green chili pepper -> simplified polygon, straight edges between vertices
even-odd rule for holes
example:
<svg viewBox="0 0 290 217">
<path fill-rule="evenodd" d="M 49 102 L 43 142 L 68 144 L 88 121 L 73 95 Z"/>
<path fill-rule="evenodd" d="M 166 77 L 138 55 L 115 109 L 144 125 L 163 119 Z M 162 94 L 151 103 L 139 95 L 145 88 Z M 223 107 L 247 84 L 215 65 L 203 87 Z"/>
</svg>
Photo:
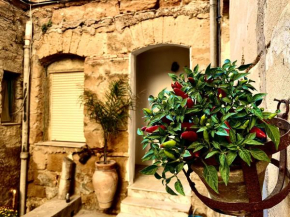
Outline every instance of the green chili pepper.
<svg viewBox="0 0 290 217">
<path fill-rule="evenodd" d="M 203 133 L 204 140 L 209 144 L 209 135 L 207 130 L 204 130 Z"/>
<path fill-rule="evenodd" d="M 200 125 L 204 125 L 205 123 L 206 117 L 205 113 L 201 118 L 200 121 Z"/>
</svg>

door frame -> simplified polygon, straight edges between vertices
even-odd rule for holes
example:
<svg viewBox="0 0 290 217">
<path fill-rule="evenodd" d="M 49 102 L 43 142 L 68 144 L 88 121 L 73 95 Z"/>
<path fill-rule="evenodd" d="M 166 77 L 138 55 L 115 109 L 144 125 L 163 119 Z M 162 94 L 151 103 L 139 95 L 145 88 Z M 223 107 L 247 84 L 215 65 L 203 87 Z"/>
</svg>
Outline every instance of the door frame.
<svg viewBox="0 0 290 217">
<path fill-rule="evenodd" d="M 129 80 L 133 95 L 136 96 L 136 79 L 137 75 L 136 70 L 136 57 L 140 54 L 146 51 L 156 48 L 166 46 L 172 46 L 181 47 L 189 49 L 189 54 L 190 68 L 192 69 L 193 65 L 192 56 L 192 48 L 189 46 L 177 44 L 158 44 L 154 45 L 150 45 L 146 47 L 141 48 L 130 53 L 129 56 L 129 72 L 130 80 Z M 130 117 L 128 129 L 129 135 L 129 147 L 128 154 L 129 152 L 128 167 L 128 177 L 129 185 L 131 185 L 134 183 L 135 171 L 135 159 L 136 143 L 135 145 L 136 138 L 136 134 L 137 130 L 136 125 L 136 111 L 132 110 L 130 110 Z"/>
</svg>

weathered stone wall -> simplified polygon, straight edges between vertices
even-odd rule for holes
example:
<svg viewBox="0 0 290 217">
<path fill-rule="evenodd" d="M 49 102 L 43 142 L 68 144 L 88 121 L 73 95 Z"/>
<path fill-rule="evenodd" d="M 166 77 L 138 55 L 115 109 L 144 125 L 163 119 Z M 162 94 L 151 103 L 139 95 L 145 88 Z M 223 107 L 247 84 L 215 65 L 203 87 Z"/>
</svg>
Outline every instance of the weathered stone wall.
<svg viewBox="0 0 290 217">
<path fill-rule="evenodd" d="M 45 67 L 51 62 L 71 54 L 85 58 L 84 66 L 85 82 L 85 88 L 91 89 L 100 95 L 104 94 L 109 81 L 118 77 L 129 77 L 130 68 L 129 61 L 130 53 L 149 45 L 164 44 L 171 44 L 184 45 L 191 48 L 191 59 L 194 65 L 198 63 L 204 66 L 209 62 L 209 1 L 153 0 L 144 1 L 138 0 L 131 1 L 127 0 L 111 0 L 109 1 L 98 1 L 83 3 L 74 3 L 49 6 L 33 9 L 33 16 L 34 26 L 31 104 L 30 131 L 31 158 L 29 172 L 28 201 L 27 206 L 30 210 L 56 195 L 60 172 L 62 158 L 81 149 L 43 146 L 36 145 L 37 142 L 43 141 L 46 133 L 47 124 L 44 120 L 48 114 L 44 102 L 45 94 L 47 90 L 44 84 L 46 79 Z M 112 151 L 110 157 L 118 162 L 120 179 L 116 202 L 113 208 L 113 212 L 119 209 L 120 201 L 126 197 L 128 182 L 128 142 L 129 132 L 125 130 L 108 146 Z M 73 155 L 77 164 L 75 192 L 81 195 L 85 208 L 93 209 L 98 207 L 92 186 L 92 175 L 94 171 L 94 162 L 99 159 L 99 155 L 90 159 L 85 166 L 78 163 L 78 155 Z M 103 146 L 103 136 L 101 127 L 85 117 L 85 134 L 86 142 L 91 148 Z M 42 31 L 43 27 L 48 24 L 51 19 L 52 26 L 47 28 L 46 32 Z"/>
<path fill-rule="evenodd" d="M 84 58 L 85 88 L 95 91 L 100 96 L 104 94 L 110 81 L 118 77 L 130 78 L 130 54 L 150 45 L 167 44 L 183 45 L 189 47 L 191 51 L 191 60 L 193 65 L 199 63 L 203 69 L 209 62 L 209 0 L 104 0 L 102 1 L 83 1 L 54 5 L 50 5 L 33 9 L 34 34 L 33 43 L 31 96 L 30 135 L 31 154 L 29 172 L 28 199 L 28 210 L 43 203 L 56 195 L 60 175 L 62 158 L 80 150 L 76 148 L 65 148 L 39 145 L 38 143 L 47 139 L 47 117 L 49 113 L 48 106 L 45 99 L 48 93 L 46 68 L 51 62 L 64 58 L 68 55 L 74 55 Z M 117 161 L 119 168 L 120 181 L 113 212 L 118 211 L 120 202 L 127 194 L 128 179 L 129 131 L 124 129 L 119 135 L 109 146 L 110 152 L 109 157 Z M 80 194 L 85 208 L 92 209 L 97 208 L 98 204 L 96 200 L 92 186 L 92 175 L 94 171 L 94 162 L 99 159 L 100 155 L 93 157 L 84 165 L 78 164 L 78 155 L 72 155 L 77 164 L 76 169 L 76 178 L 75 193 Z M 87 145 L 92 148 L 103 147 L 103 133 L 101 127 L 85 117 L 85 136 Z M 194 197 L 193 202 L 193 207 L 200 207 L 199 213 L 206 213 L 207 209 Z M 228 42 L 229 34 L 224 39 L 224 43 Z M 51 22 L 51 27 L 47 25 Z"/>
<path fill-rule="evenodd" d="M 276 110 L 277 102 L 273 102 L 274 98 L 283 99 L 289 99 L 289 92 L 288 88 L 290 83 L 289 76 L 290 71 L 289 52 L 289 41 L 290 37 L 289 32 L 290 5 L 288 0 L 275 1 L 273 0 L 241 0 L 237 1 L 231 1 L 230 18 L 231 31 L 231 55 L 232 59 L 237 59 L 240 63 L 243 59 L 247 63 L 253 62 L 255 65 L 250 76 L 257 81 L 256 86 L 259 91 L 268 93 L 263 107 L 272 111 Z M 289 195 L 283 202 L 268 211 L 268 216 L 273 217 L 285 217 L 289 216 L 290 207 L 289 202 Z M 276 184 L 277 174 L 277 170 L 271 166 L 268 170 L 266 180 L 268 195 L 272 190 Z M 284 107 L 281 111 L 284 112 Z"/>
<path fill-rule="evenodd" d="M 23 11 L 15 7 L 4 1 L 0 1 L 0 93 L 2 88 L 1 85 L 4 71 L 14 72 L 19 74 L 16 84 L 15 103 L 15 111 L 20 110 L 22 99 L 22 86 L 21 79 L 23 56 L 23 44 L 25 23 L 26 17 Z M 14 119 L 13 123 L 0 123 L 0 198 L 0 205 L 10 205 L 11 201 L 11 196 L 9 193 L 10 188 L 18 189 L 19 185 L 20 163 L 21 130 L 21 111 L 14 113 Z M 0 119 L 1 121 L 2 102 L 2 96 L 0 95 Z"/>
</svg>

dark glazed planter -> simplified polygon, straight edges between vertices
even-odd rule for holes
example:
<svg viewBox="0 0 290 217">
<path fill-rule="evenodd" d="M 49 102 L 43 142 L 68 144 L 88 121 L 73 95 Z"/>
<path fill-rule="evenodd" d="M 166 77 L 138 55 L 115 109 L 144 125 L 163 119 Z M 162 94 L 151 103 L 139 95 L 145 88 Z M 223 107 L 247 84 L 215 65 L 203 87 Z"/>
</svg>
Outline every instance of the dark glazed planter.
<svg viewBox="0 0 290 217">
<path fill-rule="evenodd" d="M 118 175 L 116 169 L 116 162 L 113 160 L 109 160 L 107 164 L 104 164 L 104 162 L 95 162 L 95 165 L 96 169 L 93 175 L 93 185 L 99 204 L 100 209 L 104 210 L 110 208 L 112 205 L 116 191 L 118 182 Z"/>
</svg>

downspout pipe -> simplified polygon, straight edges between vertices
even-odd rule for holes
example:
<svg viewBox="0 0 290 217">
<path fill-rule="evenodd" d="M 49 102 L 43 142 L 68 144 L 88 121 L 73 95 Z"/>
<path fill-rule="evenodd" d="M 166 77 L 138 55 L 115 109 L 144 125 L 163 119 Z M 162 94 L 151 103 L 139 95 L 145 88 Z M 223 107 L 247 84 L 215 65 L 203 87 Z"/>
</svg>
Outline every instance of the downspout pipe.
<svg viewBox="0 0 290 217">
<path fill-rule="evenodd" d="M 220 12 L 220 0 L 210 0 L 210 57 L 211 65 L 212 67 L 216 67 L 220 66 L 221 52 L 221 36 L 220 38 L 221 32 L 220 21 L 221 17 Z"/>
<path fill-rule="evenodd" d="M 20 179 L 20 216 L 25 215 L 26 196 L 27 174 L 29 151 L 28 140 L 29 142 L 29 108 L 30 102 L 29 104 L 30 82 L 30 55 L 32 35 L 32 20 L 26 22 L 26 26 L 24 44 L 24 60 L 23 83 L 23 106 L 22 129 L 22 143 L 20 156 L 21 160 Z"/>
</svg>

